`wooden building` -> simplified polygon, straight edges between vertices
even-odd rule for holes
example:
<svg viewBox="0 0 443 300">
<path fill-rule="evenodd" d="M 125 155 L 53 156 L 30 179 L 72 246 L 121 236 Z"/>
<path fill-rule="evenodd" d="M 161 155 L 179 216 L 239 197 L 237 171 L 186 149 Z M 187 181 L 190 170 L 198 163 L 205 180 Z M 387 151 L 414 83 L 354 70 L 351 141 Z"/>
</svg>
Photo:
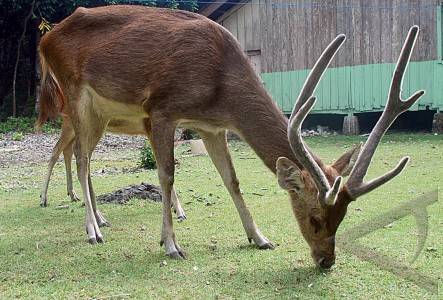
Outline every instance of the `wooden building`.
<svg viewBox="0 0 443 300">
<path fill-rule="evenodd" d="M 443 109 L 442 12 L 442 6 L 439 1 L 431 0 L 322 0 L 315 1 L 285 0 L 253 0 L 241 2 L 217 0 L 200 8 L 200 12 L 220 23 L 236 37 L 249 57 L 254 67 L 260 75 L 267 89 L 284 112 L 290 113 L 297 96 L 308 73 L 327 44 L 339 33 L 346 34 L 347 40 L 335 58 L 316 91 L 317 103 L 313 112 L 351 115 L 356 113 L 381 111 L 385 104 L 391 77 L 400 50 L 409 28 L 415 24 L 419 25 L 421 30 L 403 86 L 403 95 L 408 96 L 417 89 L 425 89 L 427 93 L 411 110 L 434 110 L 438 111 Z"/>
</svg>

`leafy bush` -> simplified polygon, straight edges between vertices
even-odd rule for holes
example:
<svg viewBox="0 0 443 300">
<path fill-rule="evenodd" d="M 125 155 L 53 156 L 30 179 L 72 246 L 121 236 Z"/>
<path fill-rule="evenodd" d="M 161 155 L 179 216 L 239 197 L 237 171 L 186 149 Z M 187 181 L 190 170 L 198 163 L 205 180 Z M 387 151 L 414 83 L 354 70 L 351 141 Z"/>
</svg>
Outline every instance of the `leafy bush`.
<svg viewBox="0 0 443 300">
<path fill-rule="evenodd" d="M 32 131 L 33 127 L 33 121 L 35 121 L 31 118 L 23 117 L 19 118 L 9 117 L 5 121 L 0 123 L 0 133 L 21 132 L 28 132 Z"/>
<path fill-rule="evenodd" d="M 152 150 L 151 146 L 148 141 L 146 141 L 140 153 L 140 166 L 146 169 L 155 169 L 156 167 L 156 162 L 155 157 Z"/>
<path fill-rule="evenodd" d="M 22 132 L 14 132 L 12 136 L 12 140 L 15 141 L 20 141 L 22 140 L 24 136 Z"/>
<path fill-rule="evenodd" d="M 26 133 L 30 133 L 35 131 L 34 127 L 35 119 L 34 117 L 20 117 L 16 118 L 12 117 L 10 117 L 5 120 L 6 121 L 0 122 L 0 133 L 8 133 L 15 132 Z M 58 131 L 61 127 L 61 121 L 59 118 L 58 120 L 52 121 L 45 123 L 43 127 L 42 126 L 42 131 L 46 133 L 52 133 Z"/>
</svg>

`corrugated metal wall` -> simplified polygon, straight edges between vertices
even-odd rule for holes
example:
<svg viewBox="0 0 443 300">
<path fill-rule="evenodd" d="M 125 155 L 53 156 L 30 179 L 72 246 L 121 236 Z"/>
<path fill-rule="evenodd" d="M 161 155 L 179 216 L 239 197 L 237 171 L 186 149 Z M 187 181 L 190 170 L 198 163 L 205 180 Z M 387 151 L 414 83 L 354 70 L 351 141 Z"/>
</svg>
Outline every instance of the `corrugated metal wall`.
<svg viewBox="0 0 443 300">
<path fill-rule="evenodd" d="M 315 93 L 317 101 L 314 111 L 321 113 L 339 113 L 380 111 L 384 107 L 387 97 L 392 74 L 395 64 L 379 64 L 331 68 L 326 72 Z M 422 89 L 426 90 L 426 95 L 410 110 L 435 109 L 443 110 L 443 65 L 436 61 L 426 61 L 424 62 L 411 62 L 405 77 L 403 85 L 403 97 L 406 98 L 416 91 Z M 310 70 L 293 71 L 268 73 L 262 73 L 262 78 L 267 89 L 278 104 L 285 113 L 290 113 L 300 90 Z"/>
<path fill-rule="evenodd" d="M 386 98 L 394 65 L 409 27 L 415 24 L 420 25 L 421 31 L 404 84 L 404 97 L 418 89 L 425 89 L 428 93 L 413 110 L 422 109 L 443 109 L 443 66 L 441 62 L 441 8 L 435 0 L 393 0 L 338 0 L 310 1 L 280 0 L 276 1 L 254 0 L 235 7 L 224 15 L 219 21 L 237 37 L 247 53 L 252 50 L 260 55 L 261 65 L 260 73 L 268 90 L 284 112 L 289 113 L 307 74 L 326 45 L 339 33 L 346 33 L 347 41 L 334 60 L 317 90 L 318 101 L 314 110 L 323 113 L 339 113 L 377 111 L 383 108 Z"/>
</svg>

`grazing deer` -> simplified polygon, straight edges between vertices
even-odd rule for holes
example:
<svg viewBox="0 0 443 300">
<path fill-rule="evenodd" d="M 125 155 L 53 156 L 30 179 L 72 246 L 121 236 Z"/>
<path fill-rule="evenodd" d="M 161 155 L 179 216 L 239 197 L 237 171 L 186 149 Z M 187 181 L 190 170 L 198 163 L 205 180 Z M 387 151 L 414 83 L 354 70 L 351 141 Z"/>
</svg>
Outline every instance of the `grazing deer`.
<svg viewBox="0 0 443 300">
<path fill-rule="evenodd" d="M 289 122 L 267 93 L 235 38 L 220 25 L 200 15 L 182 11 L 128 6 L 110 6 L 91 9 L 80 8 L 42 38 L 40 45 L 41 62 L 44 70 L 42 81 L 42 101 L 39 124 L 60 113 L 69 115 L 75 132 L 77 166 L 86 206 L 86 224 L 89 241 L 94 244 L 103 240 L 94 212 L 94 199 L 90 194 L 89 158 L 110 119 L 125 119 L 135 123 L 149 120 L 152 143 L 158 166 L 158 176 L 164 194 L 161 245 L 165 246 L 166 254 L 174 258 L 181 258 L 185 256 L 174 234 L 170 207 L 174 175 L 173 137 L 176 126 L 196 129 L 203 139 L 208 152 L 235 204 L 248 239 L 263 249 L 273 248 L 272 244 L 258 229 L 244 201 L 226 143 L 226 129 L 234 131 L 248 143 L 270 170 L 277 174 L 280 185 L 289 192 L 296 219 L 309 246 L 315 263 L 324 268 L 330 267 L 335 261 L 334 242 L 335 233 L 346 212 L 349 203 L 396 176 L 406 165 L 407 157 L 392 171 L 367 183 L 362 182 L 377 145 L 385 132 L 398 115 L 409 108 L 424 92 L 417 93 L 404 103 L 400 99 L 401 82 L 418 32 L 418 26 L 411 29 L 399 60 L 385 111 L 362 149 L 358 146 L 346 153 L 331 166 L 326 165 L 307 148 L 300 135 L 300 125 L 316 101 L 311 95 L 333 56 L 345 39 L 343 35 L 338 36 L 327 48 L 311 72 L 301 92 Z M 341 186 L 342 176 L 351 175 L 346 185 Z"/>
<path fill-rule="evenodd" d="M 73 144 L 75 136 L 74 130 L 68 116 L 63 116 L 62 128 L 60 137 L 53 149 L 51 157 L 49 161 L 47 175 L 44 182 L 40 196 L 40 206 L 44 207 L 48 207 L 48 199 L 47 194 L 50 178 L 54 167 L 61 153 L 63 152 L 65 165 L 67 184 L 67 193 L 72 201 L 80 201 L 73 188 L 71 164 L 73 153 Z M 119 134 L 138 135 L 144 135 L 149 137 L 149 127 L 143 126 L 136 126 L 124 120 L 111 120 L 106 128 L 108 132 Z M 172 206 L 176 214 L 179 221 L 185 220 L 186 216 L 174 188 L 172 190 Z M 109 224 L 99 212 L 97 217 L 99 226 L 105 226 Z M 89 193 L 93 193 L 91 189 Z"/>
</svg>

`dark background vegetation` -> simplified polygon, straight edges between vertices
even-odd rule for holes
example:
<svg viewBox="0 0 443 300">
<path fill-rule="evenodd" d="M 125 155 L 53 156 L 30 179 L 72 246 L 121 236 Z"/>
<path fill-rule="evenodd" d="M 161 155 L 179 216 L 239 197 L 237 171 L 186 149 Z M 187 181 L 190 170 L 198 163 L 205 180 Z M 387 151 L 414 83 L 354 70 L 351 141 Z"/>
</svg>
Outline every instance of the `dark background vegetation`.
<svg viewBox="0 0 443 300">
<path fill-rule="evenodd" d="M 79 0 L 75 1 L 59 0 L 24 0 L 20 1 L 10 0 L 0 0 L 0 122 L 4 121 L 9 117 L 34 117 L 36 108 L 36 96 L 38 92 L 39 73 L 37 48 L 42 32 L 39 27 L 43 20 L 51 24 L 56 24 L 72 13 L 78 6 L 89 7 L 122 4 L 135 4 L 149 6 L 176 8 L 192 11 L 196 11 L 198 7 L 197 0 L 182 1 L 174 0 L 161 1 L 157 0 L 141 0 L 137 1 L 119 0 Z M 15 89 L 15 104 L 14 101 L 14 78 L 16 78 Z"/>
</svg>

